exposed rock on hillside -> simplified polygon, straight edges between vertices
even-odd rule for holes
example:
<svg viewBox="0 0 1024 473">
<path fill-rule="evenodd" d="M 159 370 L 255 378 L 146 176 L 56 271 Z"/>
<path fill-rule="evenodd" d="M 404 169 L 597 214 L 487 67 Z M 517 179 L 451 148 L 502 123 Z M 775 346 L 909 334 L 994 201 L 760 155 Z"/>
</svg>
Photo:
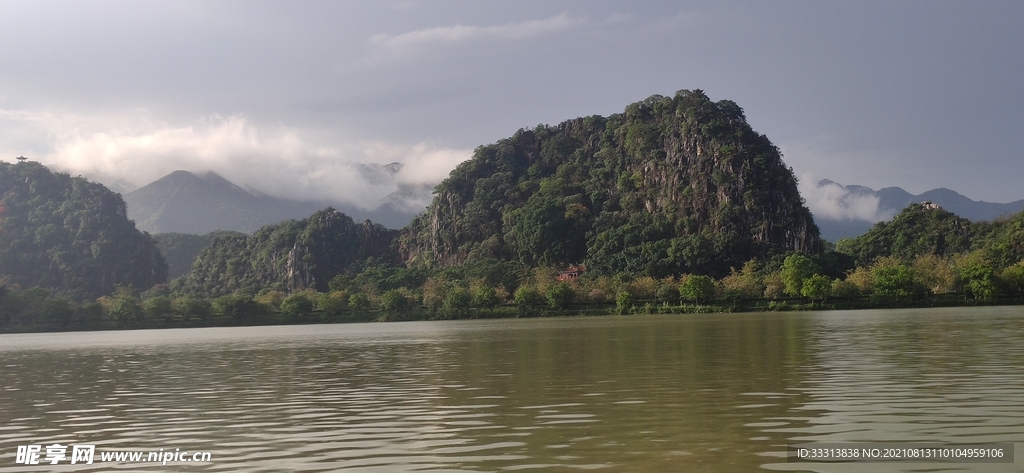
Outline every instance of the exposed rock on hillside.
<svg viewBox="0 0 1024 473">
<path fill-rule="evenodd" d="M 266 226 L 250 235 L 230 235 L 216 238 L 211 246 L 202 251 L 193 265 L 190 273 L 178 282 L 187 291 L 216 296 L 238 291 L 254 293 L 262 289 L 273 289 L 291 292 L 308 288 L 326 292 L 328 282 L 336 275 L 360 269 L 359 265 L 370 259 L 382 262 L 395 261 L 392 244 L 397 232 L 371 222 L 356 223 L 343 213 L 328 208 L 301 220 L 292 220 Z"/>
<path fill-rule="evenodd" d="M 751 130 L 741 108 L 729 100 L 713 102 L 701 91 L 682 90 L 672 98 L 656 96 L 628 106 L 623 114 L 587 117 L 518 132 L 512 137 L 477 149 L 472 159 L 461 164 L 436 189 L 433 204 L 404 231 L 400 238 L 400 253 L 408 264 L 449 266 L 484 257 L 517 260 L 530 265 L 584 262 L 597 272 L 661 275 L 688 272 L 722 274 L 748 259 L 782 251 L 819 252 L 819 232 L 798 193 L 793 172 L 783 164 L 778 149 L 764 136 Z"/>
</svg>

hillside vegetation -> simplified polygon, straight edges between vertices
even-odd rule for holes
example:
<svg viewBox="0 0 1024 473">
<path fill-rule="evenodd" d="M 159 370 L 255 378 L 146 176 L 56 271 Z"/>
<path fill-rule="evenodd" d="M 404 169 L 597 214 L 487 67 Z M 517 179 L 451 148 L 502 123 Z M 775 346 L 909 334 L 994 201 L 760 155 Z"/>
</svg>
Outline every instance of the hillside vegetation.
<svg viewBox="0 0 1024 473">
<path fill-rule="evenodd" d="M 297 291 L 309 288 L 325 292 L 329 280 L 340 274 L 358 272 L 366 263 L 393 264 L 396 259 L 391 245 L 398 232 L 370 222 L 356 223 L 349 217 L 329 207 L 302 220 L 291 220 L 264 227 L 250 235 L 230 234 L 215 238 L 212 244 L 200 253 L 188 275 L 176 282 L 176 287 L 187 292 L 211 296 L 218 296 L 238 291 L 253 294 L 261 290 Z"/>
<path fill-rule="evenodd" d="M 654 96 L 627 107 L 624 113 L 607 117 L 593 116 L 517 132 L 513 137 L 477 149 L 472 159 L 459 165 L 436 189 L 434 203 L 401 234 L 399 248 L 405 263 L 416 266 L 451 266 L 488 258 L 517 261 L 528 266 L 585 263 L 592 271 L 604 274 L 624 273 L 657 277 L 694 272 L 721 276 L 750 259 L 793 251 L 814 254 L 822 250 L 818 230 L 799 196 L 793 172 L 783 164 L 779 151 L 766 137 L 751 130 L 740 107 L 728 100 L 713 102 L 701 91 L 682 90 L 673 97 Z"/>
<path fill-rule="evenodd" d="M 8 283 L 27 288 L 35 286 L 72 298 L 93 298 L 112 293 L 118 285 L 145 289 L 167 280 L 167 267 L 152 238 L 136 229 L 126 215 L 125 204 L 119 195 L 98 184 L 62 173 L 54 173 L 35 161 L 14 164 L 0 163 L 0 276 Z"/>
</svg>

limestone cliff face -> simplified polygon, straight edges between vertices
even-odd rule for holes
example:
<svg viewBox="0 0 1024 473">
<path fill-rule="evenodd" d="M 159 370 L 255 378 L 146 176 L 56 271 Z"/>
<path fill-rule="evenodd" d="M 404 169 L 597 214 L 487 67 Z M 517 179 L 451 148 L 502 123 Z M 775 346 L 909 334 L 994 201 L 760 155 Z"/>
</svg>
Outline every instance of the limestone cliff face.
<svg viewBox="0 0 1024 473">
<path fill-rule="evenodd" d="M 766 137 L 751 130 L 740 107 L 730 101 L 711 102 L 702 91 L 683 91 L 671 98 L 656 96 L 629 106 L 622 115 L 579 118 L 556 125 L 518 131 L 513 137 L 477 149 L 473 158 L 459 166 L 436 190 L 432 206 L 401 233 L 399 250 L 406 263 L 449 266 L 480 258 L 516 259 L 529 264 L 555 264 L 583 262 L 600 271 L 664 275 L 683 272 L 720 274 L 750 258 L 785 251 L 818 252 L 821 245 L 817 228 L 799 196 L 792 170 L 785 166 L 778 150 Z"/>
<path fill-rule="evenodd" d="M 356 272 L 362 264 L 371 258 L 382 263 L 393 262 L 395 258 L 392 245 L 397 232 L 371 222 L 356 223 L 343 213 L 328 208 L 301 220 L 292 220 L 264 227 L 251 235 L 228 236 L 216 239 L 213 244 L 200 254 L 191 271 L 181 283 L 189 290 L 215 296 L 240 291 L 253 291 L 266 288 L 292 292 L 310 288 L 326 292 L 328 282 L 338 274 Z"/>
</svg>

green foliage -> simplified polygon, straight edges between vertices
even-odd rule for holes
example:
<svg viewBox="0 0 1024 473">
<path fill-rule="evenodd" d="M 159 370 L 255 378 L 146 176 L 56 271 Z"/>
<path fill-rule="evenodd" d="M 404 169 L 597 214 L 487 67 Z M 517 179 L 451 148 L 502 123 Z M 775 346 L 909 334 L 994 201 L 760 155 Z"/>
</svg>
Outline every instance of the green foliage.
<svg viewBox="0 0 1024 473">
<path fill-rule="evenodd" d="M 395 259 L 390 245 L 396 232 L 368 222 L 357 224 L 348 216 L 329 208 L 315 213 L 307 219 L 286 221 L 278 224 L 267 226 L 248 236 L 225 234 L 214 239 L 213 243 L 199 254 L 190 272 L 181 282 L 181 290 L 200 295 L 215 296 L 237 292 L 254 293 L 262 289 L 268 289 L 292 292 L 309 288 L 324 292 L 331 289 L 329 283 L 340 274 L 351 274 L 367 267 L 376 268 L 385 267 Z"/>
<path fill-rule="evenodd" d="M 961 269 L 960 275 L 967 296 L 979 301 L 990 301 L 994 299 L 996 295 L 996 287 L 993 268 L 987 264 L 979 262 L 972 262 Z"/>
<path fill-rule="evenodd" d="M 0 163 L 0 276 L 23 287 L 39 286 L 75 300 L 92 299 L 114 292 L 115 286 L 129 286 L 138 289 L 145 289 L 167 280 L 167 266 L 151 237 L 138 231 L 126 216 L 125 204 L 119 195 L 98 184 L 62 173 L 53 173 L 39 163 L 26 162 L 16 164 Z"/>
<path fill-rule="evenodd" d="M 533 312 L 534 308 L 543 304 L 544 298 L 535 288 L 527 286 L 521 286 L 516 291 L 514 295 L 514 301 L 518 308 L 521 314 L 528 314 Z"/>
<path fill-rule="evenodd" d="M 880 222 L 865 234 L 855 238 L 840 240 L 837 244 L 837 252 L 850 255 L 858 266 L 867 266 L 880 257 L 892 256 L 907 261 L 911 261 L 921 255 L 949 256 L 967 251 L 971 248 L 974 231 L 971 222 L 931 204 L 911 204 L 888 222 Z"/>
<path fill-rule="evenodd" d="M 635 304 L 635 300 L 632 294 L 627 291 L 620 291 L 616 297 L 616 304 L 617 312 L 620 314 L 628 313 L 632 308 Z"/>
<path fill-rule="evenodd" d="M 142 321 L 144 316 L 144 311 L 138 298 L 134 295 L 129 287 L 120 286 L 116 289 L 108 311 L 110 318 L 124 326 L 132 326 Z"/>
<path fill-rule="evenodd" d="M 468 317 L 472 306 L 472 296 L 467 289 L 460 287 L 455 287 L 447 293 L 443 303 L 441 313 L 444 318 L 453 319 L 460 319 Z"/>
<path fill-rule="evenodd" d="M 379 301 L 380 309 L 388 314 L 397 315 L 404 314 L 414 307 L 414 301 L 410 292 L 405 288 L 387 290 L 381 295 Z"/>
<path fill-rule="evenodd" d="M 213 314 L 213 307 L 211 301 L 204 299 L 198 299 L 193 297 L 185 296 L 174 300 L 172 306 L 175 312 L 184 320 L 199 319 L 197 320 L 204 321 L 210 318 Z"/>
<path fill-rule="evenodd" d="M 143 309 L 145 318 L 151 321 L 170 322 L 174 315 L 172 301 L 168 296 L 160 295 L 143 301 Z"/>
<path fill-rule="evenodd" d="M 677 304 L 680 300 L 680 292 L 678 287 L 673 284 L 662 284 L 657 291 L 657 298 L 659 301 L 666 302 L 673 304 Z"/>
<path fill-rule="evenodd" d="M 813 301 L 823 301 L 832 292 L 833 282 L 828 276 L 822 275 L 813 275 L 803 281 L 801 292 L 802 295 Z"/>
<path fill-rule="evenodd" d="M 835 279 L 832 283 L 830 295 L 833 297 L 840 299 L 852 299 L 858 297 L 860 294 L 858 287 L 852 282 L 845 280 Z"/>
<path fill-rule="evenodd" d="M 1012 217 L 987 224 L 975 224 L 977 237 L 973 243 L 973 248 L 982 250 L 988 260 L 998 267 L 1008 267 L 1024 261 L 1024 211 L 1012 216 Z"/>
<path fill-rule="evenodd" d="M 709 302 L 713 300 L 715 296 L 715 288 L 714 281 L 711 277 L 703 275 L 691 275 L 684 280 L 679 289 L 682 297 L 687 300 L 700 304 Z"/>
<path fill-rule="evenodd" d="M 874 279 L 874 294 L 878 296 L 897 298 L 920 298 L 927 294 L 927 288 L 917 280 L 912 269 L 903 264 L 886 264 L 874 266 L 870 271 Z"/>
<path fill-rule="evenodd" d="M 818 273 L 821 269 L 809 258 L 800 254 L 792 254 L 785 259 L 780 273 L 782 280 L 785 285 L 785 292 L 792 296 L 801 296 L 805 280 Z"/>
<path fill-rule="evenodd" d="M 724 275 L 747 260 L 785 251 L 816 253 L 821 246 L 817 230 L 799 196 L 792 171 L 783 164 L 777 148 L 747 125 L 741 109 L 731 101 L 711 102 L 702 91 L 681 91 L 672 98 L 657 96 L 627 107 L 625 113 L 606 117 L 588 117 L 517 132 L 514 136 L 476 150 L 472 159 L 459 165 L 437 188 L 433 205 L 400 234 L 398 247 L 404 261 L 411 266 L 452 267 L 488 258 L 521 263 L 528 266 L 586 263 L 590 272 L 611 276 L 620 273 L 659 278 L 686 273 Z"/>
<path fill-rule="evenodd" d="M 371 303 L 368 296 L 364 293 L 360 292 L 355 292 L 350 295 L 348 301 L 348 305 L 352 310 L 357 311 L 366 311 L 371 307 Z"/>
<path fill-rule="evenodd" d="M 269 307 L 259 303 L 249 296 L 238 294 L 230 294 L 214 299 L 212 303 L 212 309 L 217 316 L 226 318 L 235 323 L 257 323 L 265 319 L 269 313 Z"/>
<path fill-rule="evenodd" d="M 1024 297 L 1024 261 L 1013 266 L 1011 266 L 1003 270 L 1001 277 L 1008 294 L 1018 298 Z"/>
<path fill-rule="evenodd" d="M 575 298 L 575 292 L 571 286 L 565 282 L 560 282 L 550 286 L 546 292 L 546 299 L 551 309 L 563 310 L 569 307 L 573 302 Z"/>
<path fill-rule="evenodd" d="M 490 286 L 482 285 L 473 293 L 473 304 L 476 306 L 481 308 L 492 309 L 497 306 L 500 301 L 494 288 Z"/>
<path fill-rule="evenodd" d="M 305 294 L 301 293 L 297 293 L 284 298 L 281 303 L 280 310 L 283 319 L 290 322 L 301 322 L 308 321 L 312 315 L 314 308 L 314 302 Z"/>
</svg>

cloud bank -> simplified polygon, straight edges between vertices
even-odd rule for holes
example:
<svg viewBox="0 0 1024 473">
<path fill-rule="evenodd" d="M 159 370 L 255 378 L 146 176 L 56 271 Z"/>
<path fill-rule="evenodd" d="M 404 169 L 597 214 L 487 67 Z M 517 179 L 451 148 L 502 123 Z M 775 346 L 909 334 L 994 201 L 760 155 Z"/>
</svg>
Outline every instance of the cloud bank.
<svg viewBox="0 0 1024 473">
<path fill-rule="evenodd" d="M 798 189 L 808 208 L 813 214 L 815 219 L 823 219 L 839 221 L 866 221 L 872 223 L 892 219 L 893 213 L 880 210 L 880 198 L 876 195 L 848 189 L 834 182 L 825 180 L 817 181 L 812 174 L 805 174 L 799 180 Z"/>
<path fill-rule="evenodd" d="M 273 196 L 301 200 L 326 200 L 352 204 L 369 209 L 403 185 L 435 184 L 444 179 L 457 164 L 471 157 L 472 151 L 436 146 L 426 143 L 407 145 L 379 142 L 358 142 L 322 146 L 304 139 L 294 130 L 284 127 L 259 127 L 243 116 L 220 117 L 214 116 L 186 126 L 161 126 L 143 130 L 111 130 L 85 133 L 75 129 L 56 139 L 51 151 L 35 159 L 54 168 L 102 182 L 121 192 L 143 186 L 175 170 L 198 172 L 212 171 L 243 187 Z M 383 166 L 395 162 L 402 166 Z"/>
</svg>

